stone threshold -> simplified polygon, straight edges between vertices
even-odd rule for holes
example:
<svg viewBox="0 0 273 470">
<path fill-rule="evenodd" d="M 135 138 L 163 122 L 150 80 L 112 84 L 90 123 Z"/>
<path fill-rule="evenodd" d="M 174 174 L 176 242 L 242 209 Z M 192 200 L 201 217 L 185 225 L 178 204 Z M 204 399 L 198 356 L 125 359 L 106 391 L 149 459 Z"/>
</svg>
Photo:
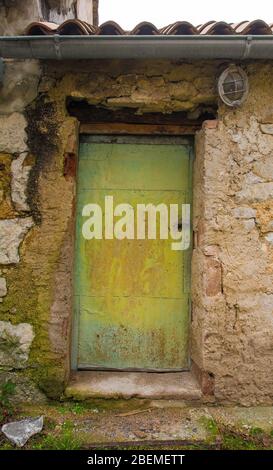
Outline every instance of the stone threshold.
<svg viewBox="0 0 273 470">
<path fill-rule="evenodd" d="M 190 372 L 153 373 L 149 372 L 137 372 L 95 371 L 77 371 L 71 373 L 70 380 L 65 390 L 65 397 L 81 400 L 94 398 L 121 399 L 139 398 L 144 399 L 171 399 L 192 401 L 201 399 L 202 395 L 201 389 L 194 375 Z"/>
</svg>

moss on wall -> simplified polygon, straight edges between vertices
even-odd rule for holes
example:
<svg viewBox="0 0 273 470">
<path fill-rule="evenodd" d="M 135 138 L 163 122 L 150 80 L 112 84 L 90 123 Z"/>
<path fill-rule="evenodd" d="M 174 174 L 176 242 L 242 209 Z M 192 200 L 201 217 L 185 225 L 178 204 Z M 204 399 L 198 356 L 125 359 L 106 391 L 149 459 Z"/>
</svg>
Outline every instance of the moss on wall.
<svg viewBox="0 0 273 470">
<path fill-rule="evenodd" d="M 8 294 L 0 305 L 1 319 L 14 324 L 25 322 L 33 324 L 35 334 L 25 375 L 50 397 L 60 397 L 69 376 L 71 343 L 73 248 L 74 242 L 75 180 L 73 172 L 64 172 L 66 158 L 77 151 L 77 122 L 66 111 L 67 97 L 116 110 L 128 106 L 137 114 L 161 112 L 184 111 L 189 119 L 194 119 L 204 112 L 214 112 L 217 106 L 215 84 L 222 63 L 190 63 L 159 61 L 87 61 L 44 64 L 36 99 L 26 108 L 28 161 L 32 166 L 26 189 L 29 211 L 16 212 L 12 203 L 10 163 L 17 153 L 0 154 L 0 163 L 6 168 L 1 179 L 0 219 L 17 216 L 33 218 L 35 225 L 30 229 L 20 246 L 20 263 L 1 267 L 8 284 Z M 248 100 L 238 111 L 220 107 L 219 122 L 203 129 L 198 141 L 199 160 L 195 170 L 195 215 L 194 224 L 199 244 L 194 256 L 193 317 L 193 332 L 192 351 L 196 365 L 214 375 L 216 399 L 228 402 L 240 401 L 245 404 L 272 401 L 272 376 L 268 372 L 272 366 L 271 338 L 269 324 L 272 311 L 272 250 L 270 221 L 273 178 L 264 178 L 273 146 L 270 129 L 259 126 L 273 122 L 271 115 L 272 66 L 267 64 L 248 64 L 247 69 L 250 79 L 250 95 Z M 256 211 L 256 215 L 246 216 L 246 208 Z M 214 280 L 219 288 L 211 289 Z M 255 253 L 255 266 L 250 258 Z M 253 375 L 260 378 L 254 383 Z M 264 163 L 258 169 L 257 162 Z"/>
</svg>

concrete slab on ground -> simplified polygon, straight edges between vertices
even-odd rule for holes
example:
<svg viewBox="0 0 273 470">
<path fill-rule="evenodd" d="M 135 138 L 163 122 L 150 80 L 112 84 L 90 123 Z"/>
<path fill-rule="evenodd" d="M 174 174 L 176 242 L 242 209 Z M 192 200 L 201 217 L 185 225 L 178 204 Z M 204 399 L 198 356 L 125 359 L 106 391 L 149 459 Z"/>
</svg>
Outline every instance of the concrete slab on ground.
<svg viewBox="0 0 273 470">
<path fill-rule="evenodd" d="M 200 387 L 196 379 L 190 372 L 160 373 L 134 372 L 117 372 L 95 371 L 79 371 L 72 374 L 70 382 L 65 391 L 66 397 L 80 400 L 94 398 L 104 398 L 127 399 L 133 397 L 147 399 L 166 399 L 197 400 L 201 399 L 202 393 Z"/>
</svg>

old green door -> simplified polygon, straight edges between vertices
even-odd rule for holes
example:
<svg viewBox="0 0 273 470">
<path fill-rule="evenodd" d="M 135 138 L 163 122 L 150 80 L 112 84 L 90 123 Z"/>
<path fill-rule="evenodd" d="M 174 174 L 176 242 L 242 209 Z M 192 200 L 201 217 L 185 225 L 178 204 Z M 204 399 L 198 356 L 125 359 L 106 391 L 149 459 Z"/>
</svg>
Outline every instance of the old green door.
<svg viewBox="0 0 273 470">
<path fill-rule="evenodd" d="M 130 204 L 135 210 L 138 204 L 176 204 L 191 203 L 191 145 L 183 138 L 108 137 L 82 136 L 78 170 L 75 275 L 75 311 L 73 356 L 75 368 L 82 369 L 167 370 L 180 370 L 188 368 L 189 280 L 190 248 L 185 251 L 171 250 L 171 239 L 159 239 L 104 239 L 105 196 L 113 196 L 113 206 L 123 203 Z M 103 239 L 84 239 L 83 234 L 83 224 L 87 218 L 83 216 L 83 208 L 90 203 L 96 203 L 102 208 L 103 220 Z M 114 223 L 121 218 L 114 216 Z"/>
</svg>

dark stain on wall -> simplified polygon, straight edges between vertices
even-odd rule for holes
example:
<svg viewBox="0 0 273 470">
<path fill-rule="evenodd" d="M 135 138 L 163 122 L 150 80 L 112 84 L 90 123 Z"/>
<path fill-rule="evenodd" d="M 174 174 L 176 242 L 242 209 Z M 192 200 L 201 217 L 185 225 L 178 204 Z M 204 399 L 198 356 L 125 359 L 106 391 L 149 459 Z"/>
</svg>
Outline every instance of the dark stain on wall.
<svg viewBox="0 0 273 470">
<path fill-rule="evenodd" d="M 40 224 L 42 219 L 39 207 L 38 182 L 40 173 L 51 161 L 53 156 L 57 149 L 58 143 L 58 124 L 55 104 L 46 100 L 46 95 L 42 95 L 37 98 L 38 99 L 27 108 L 25 113 L 28 124 L 26 130 L 28 137 L 28 145 L 30 150 L 30 154 L 34 156 L 35 160 L 35 163 L 30 172 L 27 189 L 27 202 L 30 208 L 35 223 Z"/>
</svg>

